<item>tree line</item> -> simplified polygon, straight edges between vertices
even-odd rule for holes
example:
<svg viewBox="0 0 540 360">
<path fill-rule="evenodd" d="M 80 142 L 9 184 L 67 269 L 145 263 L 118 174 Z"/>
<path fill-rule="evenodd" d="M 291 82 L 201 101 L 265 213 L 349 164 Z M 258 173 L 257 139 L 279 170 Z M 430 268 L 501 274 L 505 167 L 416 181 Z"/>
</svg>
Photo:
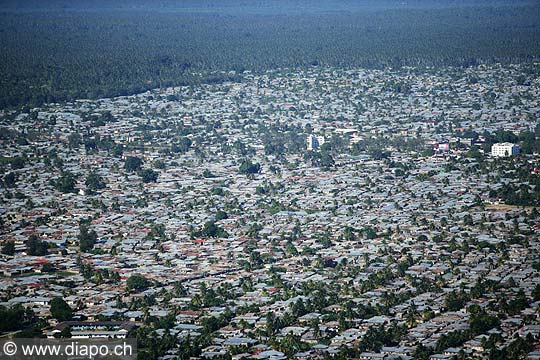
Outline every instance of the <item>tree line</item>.
<svg viewBox="0 0 540 360">
<path fill-rule="evenodd" d="M 241 80 L 243 70 L 259 71 L 280 67 L 330 66 L 395 67 L 406 65 L 433 65 L 446 64 L 466 66 L 489 61 L 521 61 L 536 58 L 540 53 L 540 45 L 536 40 L 540 36 L 538 4 L 501 7 L 491 6 L 440 8 L 390 9 L 366 11 L 325 13 L 316 12 L 284 14 L 217 13 L 213 12 L 111 10 L 71 11 L 49 10 L 0 13 L 0 43 L 4 50 L 0 55 L 0 107 L 28 104 L 32 105 L 81 98 L 96 98 L 132 94 L 158 87 Z"/>
</svg>

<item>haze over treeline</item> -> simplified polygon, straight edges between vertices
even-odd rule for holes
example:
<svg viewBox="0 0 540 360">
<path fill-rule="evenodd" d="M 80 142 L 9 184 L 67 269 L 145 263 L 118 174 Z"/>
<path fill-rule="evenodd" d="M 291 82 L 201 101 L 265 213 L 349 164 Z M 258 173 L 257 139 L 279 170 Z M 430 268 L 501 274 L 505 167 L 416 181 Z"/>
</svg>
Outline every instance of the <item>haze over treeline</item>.
<svg viewBox="0 0 540 360">
<path fill-rule="evenodd" d="M 243 70 L 262 70 L 284 67 L 318 66 L 365 67 L 444 65 L 468 66 L 483 62 L 514 62 L 536 59 L 540 52 L 540 3 L 533 1 L 445 1 L 441 0 L 391 1 L 251 1 L 247 0 L 219 1 L 104 1 L 0 1 L 0 44 L 4 50 L 0 55 L 0 107 L 84 98 L 93 98 L 136 93 L 153 87 L 222 81 L 229 78 L 228 71 L 237 70 L 236 79 Z"/>
<path fill-rule="evenodd" d="M 50 0 L 46 1 L 36 0 L 2 0 L 0 4 L 0 10 L 23 11 L 62 10 L 66 11 L 75 10 L 124 10 L 128 9 L 135 10 L 160 11 L 231 12 L 235 14 L 249 12 L 260 13 L 288 13 L 292 11 L 304 12 L 335 11 L 343 11 L 350 12 L 387 9 L 471 7 L 486 6 L 511 6 L 531 4 L 535 4 L 535 0 L 479 0 L 475 1 L 469 0 L 368 0 L 274 0 L 180 0 L 120 0 L 116 1 L 106 0 Z"/>
</svg>

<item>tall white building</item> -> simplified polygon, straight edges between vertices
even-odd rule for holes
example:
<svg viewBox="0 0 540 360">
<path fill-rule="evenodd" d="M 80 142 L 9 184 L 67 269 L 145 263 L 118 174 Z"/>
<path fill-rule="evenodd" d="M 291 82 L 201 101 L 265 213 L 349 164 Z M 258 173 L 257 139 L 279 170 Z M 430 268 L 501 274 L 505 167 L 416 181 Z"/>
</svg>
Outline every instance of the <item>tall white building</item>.
<svg viewBox="0 0 540 360">
<path fill-rule="evenodd" d="M 491 155 L 495 157 L 506 157 L 515 155 L 519 154 L 520 150 L 520 149 L 519 145 L 511 143 L 497 143 L 492 145 L 491 151 Z"/>
<path fill-rule="evenodd" d="M 318 148 L 325 143 L 325 138 L 322 136 L 316 136 L 311 134 L 311 135 L 308 136 L 307 143 L 307 150 L 310 151 L 314 150 Z"/>
</svg>

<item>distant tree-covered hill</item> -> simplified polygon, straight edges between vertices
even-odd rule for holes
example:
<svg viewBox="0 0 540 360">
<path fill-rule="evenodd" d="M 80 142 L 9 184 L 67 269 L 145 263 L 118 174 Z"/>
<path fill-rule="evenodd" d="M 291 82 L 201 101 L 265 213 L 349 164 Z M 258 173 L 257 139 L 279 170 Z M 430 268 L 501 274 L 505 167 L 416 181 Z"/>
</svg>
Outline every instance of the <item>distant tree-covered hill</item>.
<svg viewBox="0 0 540 360">
<path fill-rule="evenodd" d="M 220 81 L 230 78 L 227 71 L 258 70 L 280 67 L 314 66 L 318 65 L 379 67 L 409 65 L 465 65 L 492 61 L 515 62 L 531 60 L 540 56 L 540 3 L 525 1 L 472 2 L 463 0 L 365 1 L 247 1 L 186 0 L 182 1 L 97 1 L 91 2 L 80 0 L 67 1 L 3 0 L 0 6 L 0 107 L 82 98 L 92 98 L 135 93 L 154 87 Z M 226 71 L 222 75 L 211 72 Z"/>
</svg>

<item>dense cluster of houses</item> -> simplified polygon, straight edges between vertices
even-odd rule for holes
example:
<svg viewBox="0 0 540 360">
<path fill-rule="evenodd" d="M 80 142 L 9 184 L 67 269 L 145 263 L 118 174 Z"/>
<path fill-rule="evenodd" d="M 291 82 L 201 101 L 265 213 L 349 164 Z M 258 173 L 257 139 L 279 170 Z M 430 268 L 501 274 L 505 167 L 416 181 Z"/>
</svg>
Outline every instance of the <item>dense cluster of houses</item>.
<svg viewBox="0 0 540 360">
<path fill-rule="evenodd" d="M 363 347 L 359 359 L 411 359 L 420 345 L 431 350 L 431 359 L 448 359 L 460 356 L 487 357 L 492 348 L 486 345 L 491 336 L 498 350 L 529 334 L 534 338 L 527 356 L 538 359 L 540 332 L 538 288 L 539 219 L 532 209 L 489 203 L 488 191 L 509 180 L 496 176 L 497 161 L 512 161 L 482 152 L 482 160 L 466 156 L 475 143 L 481 148 L 482 137 L 467 137 L 466 132 L 481 134 L 502 129 L 517 133 L 537 127 L 540 110 L 540 81 L 532 76 L 524 84 L 515 80 L 524 73 L 521 67 L 493 65 L 464 69 L 444 68 L 437 70 L 346 70 L 317 68 L 244 75 L 244 82 L 163 89 L 127 97 L 53 104 L 23 112 L 2 111 L 0 121 L 7 135 L 1 138 L 0 157 L 25 159 L 22 167 L 5 166 L 4 174 L 16 173 L 16 183 L 0 188 L 1 245 L 14 242 L 14 254 L 0 254 L 0 305 L 10 307 L 19 303 L 50 323 L 42 332 L 51 337 L 70 326 L 72 337 L 122 337 L 138 328 L 151 327 L 157 339 L 173 335 L 177 344 L 161 357 L 172 359 L 187 339 L 195 339 L 208 331 L 205 320 L 212 316 L 225 320 L 196 356 L 210 358 L 313 359 L 339 355 L 346 348 Z M 303 151 L 272 155 L 265 151 L 265 127 L 294 125 L 305 129 L 305 152 L 329 151 L 335 164 L 325 169 L 306 160 Z M 477 305 L 486 313 L 500 318 L 500 323 L 482 334 L 470 333 L 471 305 Z M 404 329 L 398 339 L 382 346 L 366 346 L 366 333 L 393 327 Z M 73 309 L 73 322 L 59 322 L 51 316 L 50 301 L 59 296 Z M 157 181 L 143 182 L 139 173 L 124 168 L 128 157 L 140 157 L 144 168 L 158 172 Z M 81 222 L 98 234 L 91 251 L 80 251 Z M 75 191 L 60 192 L 54 182 L 66 171 L 76 175 Z M 47 254 L 29 255 L 27 241 L 33 235 L 49 244 Z M 459 343 L 440 349 L 441 337 L 453 332 L 472 334 Z M 510 303 L 523 293 L 527 302 L 512 313 L 500 309 L 501 298 Z M 241 175 L 238 169 L 244 157 L 261 165 L 258 173 Z M 128 289 L 127 280 L 139 274 L 151 282 L 142 289 Z M 376 156 L 360 146 L 378 138 L 385 156 Z M 93 171 L 103 179 L 106 187 L 91 190 L 86 179 Z M 453 293 L 468 295 L 458 308 L 450 309 L 448 299 Z M 227 237 L 202 231 L 207 223 L 223 230 Z M 289 320 L 273 329 L 268 316 Z M 172 317 L 173 323 L 162 327 L 154 320 Z M 190 143 L 181 151 L 171 150 L 183 139 Z M 219 301 L 206 301 L 208 288 Z M 478 286 L 496 283 L 473 296 Z M 105 114 L 114 119 L 95 124 Z M 538 161 L 539 157 L 531 154 L 527 161 Z M 123 152 L 114 152 L 122 144 Z"/>
</svg>

